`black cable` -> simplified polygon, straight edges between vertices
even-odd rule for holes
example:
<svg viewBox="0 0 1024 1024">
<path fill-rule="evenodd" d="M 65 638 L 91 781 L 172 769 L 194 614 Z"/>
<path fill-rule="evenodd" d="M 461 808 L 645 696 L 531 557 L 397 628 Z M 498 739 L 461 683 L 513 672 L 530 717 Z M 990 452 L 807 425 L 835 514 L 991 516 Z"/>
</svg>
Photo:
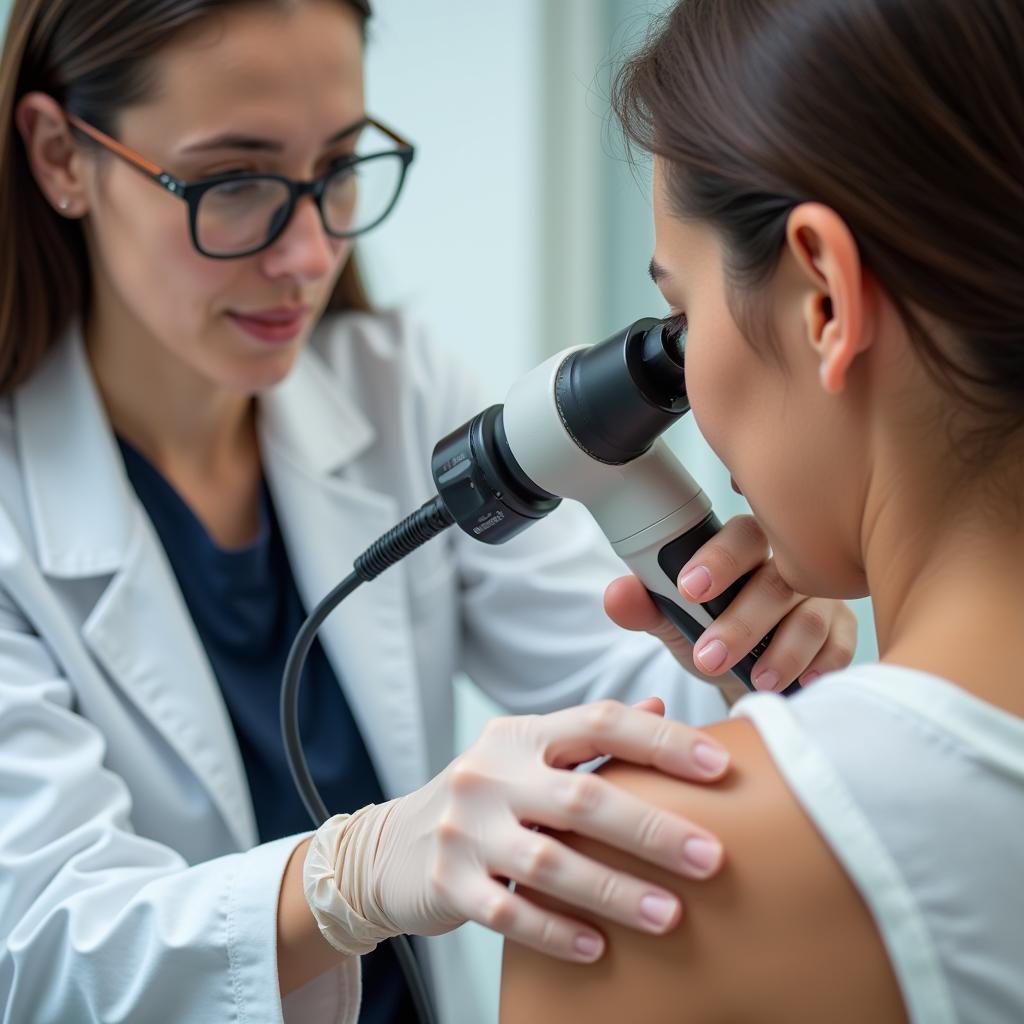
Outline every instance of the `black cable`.
<svg viewBox="0 0 1024 1024">
<path fill-rule="evenodd" d="M 310 649 L 323 622 L 337 606 L 364 582 L 368 582 L 453 524 L 454 519 L 440 498 L 436 496 L 381 537 L 356 559 L 353 572 L 322 599 L 309 615 L 295 637 L 285 665 L 281 694 L 281 722 L 284 747 L 289 768 L 303 804 L 317 828 L 330 816 L 313 780 L 303 751 L 298 719 L 299 695 L 303 668 Z M 392 939 L 394 951 L 407 980 L 420 1024 L 434 1024 L 435 1017 L 429 995 L 408 939 L 400 934 Z"/>
</svg>

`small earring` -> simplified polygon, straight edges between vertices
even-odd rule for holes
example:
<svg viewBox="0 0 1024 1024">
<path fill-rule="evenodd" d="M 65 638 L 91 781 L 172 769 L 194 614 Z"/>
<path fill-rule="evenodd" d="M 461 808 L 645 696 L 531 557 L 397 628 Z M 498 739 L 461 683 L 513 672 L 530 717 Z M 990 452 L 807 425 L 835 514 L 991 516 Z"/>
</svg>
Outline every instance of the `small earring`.
<svg viewBox="0 0 1024 1024">
<path fill-rule="evenodd" d="M 62 211 L 67 211 L 70 206 L 70 200 L 66 197 L 62 197 L 59 202 L 59 209 Z"/>
</svg>

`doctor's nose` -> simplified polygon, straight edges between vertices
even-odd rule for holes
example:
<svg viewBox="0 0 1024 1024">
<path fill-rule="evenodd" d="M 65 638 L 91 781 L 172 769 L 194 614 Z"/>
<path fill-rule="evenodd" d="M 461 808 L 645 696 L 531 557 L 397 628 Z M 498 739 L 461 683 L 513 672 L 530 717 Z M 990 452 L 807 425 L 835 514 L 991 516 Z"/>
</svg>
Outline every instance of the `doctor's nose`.
<svg viewBox="0 0 1024 1024">
<path fill-rule="evenodd" d="M 289 222 L 282 233 L 263 253 L 263 266 L 269 276 L 292 276 L 303 281 L 314 281 L 330 273 L 351 246 L 351 240 L 334 240 L 326 232 L 315 200 L 308 195 L 300 198 L 296 204 Z"/>
</svg>

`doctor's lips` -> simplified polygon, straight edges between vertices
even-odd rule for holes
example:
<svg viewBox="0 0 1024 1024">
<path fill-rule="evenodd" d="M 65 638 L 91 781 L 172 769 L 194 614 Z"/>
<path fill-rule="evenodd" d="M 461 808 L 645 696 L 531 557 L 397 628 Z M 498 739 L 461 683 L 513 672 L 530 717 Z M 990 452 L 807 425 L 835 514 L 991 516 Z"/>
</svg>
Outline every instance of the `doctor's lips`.
<svg viewBox="0 0 1024 1024">
<path fill-rule="evenodd" d="M 249 334 L 259 340 L 272 343 L 282 343 L 290 341 L 299 335 L 306 326 L 310 313 L 310 306 L 283 307 L 278 307 L 247 312 L 230 311 L 226 314 L 233 322 Z"/>
</svg>

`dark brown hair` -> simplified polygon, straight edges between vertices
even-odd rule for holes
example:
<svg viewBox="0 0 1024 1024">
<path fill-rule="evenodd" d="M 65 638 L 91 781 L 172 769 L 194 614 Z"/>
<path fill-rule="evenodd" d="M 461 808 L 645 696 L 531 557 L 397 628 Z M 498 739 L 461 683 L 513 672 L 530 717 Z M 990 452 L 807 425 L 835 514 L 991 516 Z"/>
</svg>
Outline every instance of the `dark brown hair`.
<svg viewBox="0 0 1024 1024">
<path fill-rule="evenodd" d="M 9 393 L 29 376 L 71 320 L 87 311 L 92 281 L 80 222 L 59 216 L 42 195 L 31 172 L 14 116 L 18 99 L 34 90 L 46 92 L 67 110 L 116 137 L 116 117 L 121 109 L 144 99 L 152 88 L 152 62 L 171 37 L 219 11 L 266 0 L 16 0 L 10 15 L 0 69 L 0 223 L 0 394 Z M 369 301 L 353 255 L 344 269 L 327 308 L 369 310 Z M 342 0 L 356 10 L 364 27 L 371 13 L 369 0 Z"/>
<path fill-rule="evenodd" d="M 746 335 L 753 339 L 758 289 L 771 278 L 783 249 L 788 214 L 800 201 L 821 201 L 842 216 L 855 237 L 864 264 L 895 304 L 924 363 L 946 387 L 992 416 L 988 425 L 998 438 L 1024 427 L 1024 4 L 1019 0 L 682 0 L 658 20 L 643 47 L 620 67 L 613 88 L 613 105 L 629 142 L 666 159 L 671 203 L 680 216 L 709 222 L 724 240 L 731 306 Z M 939 344 L 914 312 L 921 309 L 951 328 L 956 344 Z"/>
</svg>

